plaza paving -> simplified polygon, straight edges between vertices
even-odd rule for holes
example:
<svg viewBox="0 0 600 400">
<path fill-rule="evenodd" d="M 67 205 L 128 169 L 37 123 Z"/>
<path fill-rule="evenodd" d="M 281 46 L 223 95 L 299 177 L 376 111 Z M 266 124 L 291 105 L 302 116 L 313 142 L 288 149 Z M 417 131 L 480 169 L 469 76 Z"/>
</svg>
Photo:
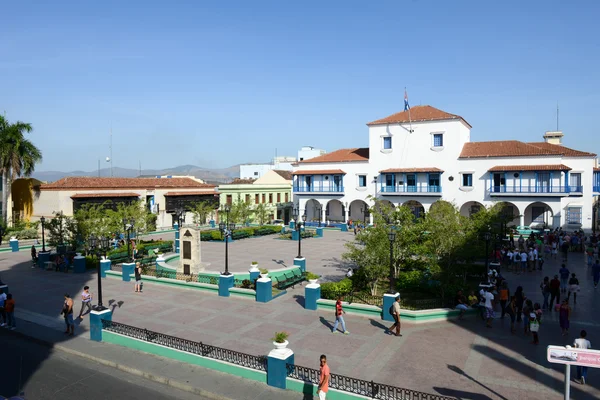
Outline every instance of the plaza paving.
<svg viewBox="0 0 600 400">
<path fill-rule="evenodd" d="M 462 321 L 441 322 L 423 325 L 403 324 L 402 339 L 386 335 L 383 330 L 388 323 L 360 316 L 347 315 L 346 320 L 351 336 L 334 335 L 329 331 L 333 321 L 332 312 L 303 310 L 303 288 L 297 287 L 266 305 L 238 297 L 222 298 L 209 293 L 167 287 L 148 283 L 141 294 L 133 293 L 133 285 L 111 278 L 103 280 L 104 302 L 114 307 L 114 321 L 253 354 L 265 354 L 272 349 L 271 338 L 275 331 L 285 330 L 290 333 L 290 348 L 294 350 L 297 364 L 318 369 L 318 355 L 327 353 L 332 372 L 426 392 L 442 394 L 465 399 L 562 399 L 564 366 L 549 364 L 546 360 L 546 346 L 571 344 L 581 328 L 587 328 L 593 347 L 600 347 L 600 318 L 597 311 L 600 301 L 600 290 L 594 290 L 589 272 L 581 254 L 571 256 L 569 268 L 578 274 L 582 288 L 577 305 L 573 307 L 571 334 L 567 337 L 561 336 L 556 313 L 545 313 L 540 332 L 540 346 L 530 344 L 531 338 L 522 334 L 521 328 L 515 336 L 509 333 L 510 319 L 495 320 L 493 329 L 486 329 L 481 320 L 472 316 Z M 59 314 L 63 292 L 77 293 L 85 283 L 96 291 L 95 274 L 77 275 L 48 272 L 30 268 L 29 254 L 22 252 L 0 254 L 2 279 L 9 284 L 18 304 L 17 318 L 36 319 L 40 324 L 58 329 L 62 328 Z M 559 265 L 557 261 L 548 261 L 544 271 L 518 276 L 506 272 L 511 290 L 522 284 L 528 297 L 541 302 L 542 298 L 538 285 L 543 276 L 557 273 Z M 600 397 L 599 371 L 590 369 L 587 386 L 572 384 L 572 399 L 596 399 Z M 329 255 L 324 252 L 316 264 L 341 257 L 332 250 Z M 321 266 L 333 276 L 340 273 L 335 266 Z M 79 333 L 86 334 L 87 319 L 78 328 Z M 351 237 L 338 232 L 341 242 Z M 313 260 L 306 251 L 308 265 L 312 265 Z"/>
</svg>

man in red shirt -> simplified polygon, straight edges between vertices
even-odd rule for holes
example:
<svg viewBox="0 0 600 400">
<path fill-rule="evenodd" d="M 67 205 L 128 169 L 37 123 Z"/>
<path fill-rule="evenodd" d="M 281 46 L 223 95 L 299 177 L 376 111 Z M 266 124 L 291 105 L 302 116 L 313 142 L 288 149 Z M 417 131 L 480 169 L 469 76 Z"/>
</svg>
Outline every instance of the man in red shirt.
<svg viewBox="0 0 600 400">
<path fill-rule="evenodd" d="M 550 289 L 550 293 L 551 297 L 548 309 L 550 311 L 552 310 L 554 301 L 556 298 L 556 304 L 560 304 L 560 281 L 558 277 L 558 275 L 555 275 L 553 279 L 551 280 L 549 285 Z"/>
<path fill-rule="evenodd" d="M 317 389 L 317 393 L 319 397 L 319 400 L 325 400 L 327 395 L 330 376 L 330 370 L 327 364 L 326 354 L 325 356 L 324 354 L 320 356 L 320 379 L 319 384 Z"/>
<path fill-rule="evenodd" d="M 339 323 L 341 323 L 342 327 L 343 333 L 347 335 L 350 333 L 346 329 L 345 322 L 342 314 L 346 313 L 345 312 L 342 307 L 342 300 L 343 300 L 342 296 L 339 296 L 337 301 L 336 302 L 336 309 L 335 313 L 336 319 L 333 326 L 332 333 L 337 333 L 338 322 Z"/>
</svg>

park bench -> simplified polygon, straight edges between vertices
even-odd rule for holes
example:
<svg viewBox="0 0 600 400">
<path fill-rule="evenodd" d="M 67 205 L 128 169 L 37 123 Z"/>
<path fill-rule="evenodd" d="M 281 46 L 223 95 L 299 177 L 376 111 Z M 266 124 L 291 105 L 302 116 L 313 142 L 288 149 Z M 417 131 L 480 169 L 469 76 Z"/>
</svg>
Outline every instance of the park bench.
<svg viewBox="0 0 600 400">
<path fill-rule="evenodd" d="M 282 290 L 286 289 L 286 288 L 290 287 L 294 288 L 296 284 L 300 283 L 306 280 L 306 273 L 302 272 L 298 269 L 287 273 L 285 273 L 278 278 L 276 284 L 277 289 Z"/>
</svg>

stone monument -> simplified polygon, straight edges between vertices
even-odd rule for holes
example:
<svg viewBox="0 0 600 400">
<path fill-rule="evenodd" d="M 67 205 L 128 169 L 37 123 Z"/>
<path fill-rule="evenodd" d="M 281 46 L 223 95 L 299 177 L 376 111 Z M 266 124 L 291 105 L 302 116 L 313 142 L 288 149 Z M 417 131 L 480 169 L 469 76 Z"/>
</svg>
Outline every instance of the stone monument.
<svg viewBox="0 0 600 400">
<path fill-rule="evenodd" d="M 186 274 L 197 274 L 204 271 L 204 266 L 201 261 L 201 230 L 195 227 L 182 227 L 180 230 L 180 264 L 177 271 Z"/>
</svg>

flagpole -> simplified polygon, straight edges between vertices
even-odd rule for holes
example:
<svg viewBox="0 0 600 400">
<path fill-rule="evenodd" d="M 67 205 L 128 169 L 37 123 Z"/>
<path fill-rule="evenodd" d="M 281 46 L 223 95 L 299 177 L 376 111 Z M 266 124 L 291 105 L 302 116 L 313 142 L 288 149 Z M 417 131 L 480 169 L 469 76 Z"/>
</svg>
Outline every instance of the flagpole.
<svg viewBox="0 0 600 400">
<path fill-rule="evenodd" d="M 410 110 L 410 105 L 408 105 L 408 109 L 409 123 L 409 133 L 411 133 L 413 132 L 412 128 L 412 124 Z M 407 103 L 407 91 L 405 86 L 405 97 Z"/>
</svg>

